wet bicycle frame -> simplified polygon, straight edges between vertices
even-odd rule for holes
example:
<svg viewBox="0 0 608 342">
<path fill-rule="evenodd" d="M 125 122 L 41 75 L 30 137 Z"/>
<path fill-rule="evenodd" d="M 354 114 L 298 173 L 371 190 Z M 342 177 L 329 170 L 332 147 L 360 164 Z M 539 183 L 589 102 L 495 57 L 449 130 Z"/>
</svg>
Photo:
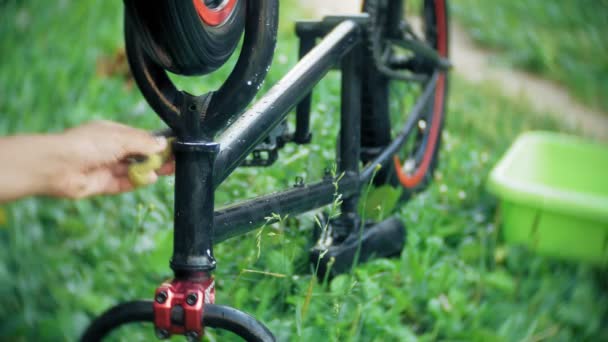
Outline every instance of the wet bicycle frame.
<svg viewBox="0 0 608 342">
<path fill-rule="evenodd" d="M 423 104 L 429 101 L 438 82 L 444 82 L 443 71 L 439 69 L 433 73 L 397 136 L 361 169 L 361 104 L 363 56 L 369 19 L 368 14 L 327 17 L 320 21 L 298 22 L 295 29 L 300 40 L 300 61 L 248 110 L 242 111 L 257 93 L 270 65 L 276 39 L 277 1 L 249 1 L 244 43 L 236 67 L 222 87 L 217 92 L 196 96 L 176 89 L 163 69 L 152 62 L 138 46 L 127 22 L 126 29 L 127 51 L 132 72 L 143 94 L 155 111 L 171 129 L 174 136 L 173 150 L 176 162 L 173 253 L 170 264 L 176 278 L 171 282 L 163 284 L 156 290 L 154 303 L 133 302 L 115 307 L 93 322 L 82 340 L 97 340 L 124 323 L 135 321 L 154 321 L 158 338 L 166 338 L 175 333 L 184 334 L 195 341 L 202 336 L 203 325 L 228 329 L 249 340 L 272 340 L 272 334 L 260 323 L 239 311 L 229 308 L 215 312 L 212 271 L 216 268 L 213 245 L 268 224 L 268 217 L 299 214 L 331 204 L 335 199 L 336 185 L 342 197 L 340 236 L 350 236 L 362 224 L 357 205 L 363 186 L 369 183 L 378 168 L 391 166 L 393 156 L 401 149 L 414 129 L 424 108 Z M 310 110 L 312 89 L 333 67 L 341 70 L 341 93 L 340 126 L 337 157 L 338 176 L 327 174 L 323 179 L 311 184 L 297 183 L 294 187 L 215 210 L 214 193 L 217 188 L 289 114 L 296 106 L 296 128 L 289 136 L 289 141 L 300 145 L 310 142 Z M 375 225 L 376 229 L 356 238 L 360 246 L 359 262 L 373 256 L 385 256 L 401 252 L 405 239 L 405 229 L 397 219 L 389 219 Z M 347 245 L 342 267 L 350 268 L 355 260 Z M 319 252 L 317 258 L 327 258 Z"/>
</svg>

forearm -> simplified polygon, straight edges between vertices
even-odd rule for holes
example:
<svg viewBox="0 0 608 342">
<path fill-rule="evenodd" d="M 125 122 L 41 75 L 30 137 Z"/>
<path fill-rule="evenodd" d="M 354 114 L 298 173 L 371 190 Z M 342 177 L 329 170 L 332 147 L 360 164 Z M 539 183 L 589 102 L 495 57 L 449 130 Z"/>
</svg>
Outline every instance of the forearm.
<svg viewBox="0 0 608 342">
<path fill-rule="evenodd" d="M 5 137 L 0 138 L 0 165 L 2 165 L 0 172 L 0 203 L 17 199 L 28 196 L 44 194 L 48 192 L 48 185 L 53 182 L 52 178 L 57 160 L 57 156 L 53 155 L 62 149 L 61 135 L 17 135 L 19 136 Z"/>
<path fill-rule="evenodd" d="M 75 199 L 94 195 L 115 194 L 132 190 L 134 185 L 129 178 L 129 156 L 147 156 L 160 153 L 167 148 L 167 141 L 163 138 L 157 138 L 144 131 L 120 124 L 107 121 L 95 121 L 65 131 L 59 134 L 31 135 L 23 135 L 0 138 L 0 203 L 34 195 L 45 195 Z M 145 177 L 148 184 L 155 182 L 158 176 L 172 173 L 174 169 L 170 159 L 160 169 L 150 170 Z"/>
</svg>

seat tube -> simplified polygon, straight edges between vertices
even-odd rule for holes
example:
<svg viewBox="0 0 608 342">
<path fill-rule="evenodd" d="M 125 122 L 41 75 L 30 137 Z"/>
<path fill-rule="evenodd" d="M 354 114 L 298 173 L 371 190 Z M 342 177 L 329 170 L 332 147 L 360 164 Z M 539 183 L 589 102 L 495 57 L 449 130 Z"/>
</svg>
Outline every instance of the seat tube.
<svg viewBox="0 0 608 342">
<path fill-rule="evenodd" d="M 358 177 L 359 173 L 361 130 L 361 57 L 361 43 L 348 53 L 343 59 L 341 65 L 342 78 L 341 81 L 341 127 L 339 145 L 338 166 L 340 173 L 344 173 L 345 175 Z M 336 229 L 344 230 L 336 232 L 338 236 L 343 237 L 349 234 L 360 223 L 357 208 L 359 190 L 357 194 L 344 199 L 341 208 L 342 213 L 341 218 L 344 224 L 336 225 Z"/>
</svg>

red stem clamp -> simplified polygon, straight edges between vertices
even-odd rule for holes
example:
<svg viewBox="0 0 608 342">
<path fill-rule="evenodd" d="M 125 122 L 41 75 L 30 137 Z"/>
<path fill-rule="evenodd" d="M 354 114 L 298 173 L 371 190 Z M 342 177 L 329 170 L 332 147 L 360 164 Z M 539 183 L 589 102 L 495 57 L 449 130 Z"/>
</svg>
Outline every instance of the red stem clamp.
<svg viewBox="0 0 608 342">
<path fill-rule="evenodd" d="M 203 334 L 202 318 L 204 311 L 204 305 L 214 303 L 215 299 L 214 279 L 209 276 L 204 276 L 199 279 L 175 279 L 168 283 L 164 283 L 155 291 L 154 312 L 154 319 L 157 336 L 162 339 L 168 338 L 173 334 L 182 334 L 192 338 L 200 338 Z M 183 322 L 180 318 L 183 317 Z"/>
</svg>

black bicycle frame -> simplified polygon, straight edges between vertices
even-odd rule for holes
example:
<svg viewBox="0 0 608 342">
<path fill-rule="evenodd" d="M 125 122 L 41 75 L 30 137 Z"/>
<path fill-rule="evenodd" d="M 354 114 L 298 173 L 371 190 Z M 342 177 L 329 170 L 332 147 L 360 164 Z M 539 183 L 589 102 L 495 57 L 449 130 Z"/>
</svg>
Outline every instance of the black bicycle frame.
<svg viewBox="0 0 608 342">
<path fill-rule="evenodd" d="M 332 203 L 337 185 L 343 199 L 341 220 L 346 221 L 345 230 L 337 233 L 343 236 L 348 235 L 352 227 L 358 226 L 357 201 L 362 185 L 370 181 L 377 166 L 387 167 L 392 157 L 404 144 L 436 86 L 437 76 L 433 75 L 399 135 L 371 162 L 360 171 L 361 94 L 363 45 L 367 32 L 368 14 L 345 17 L 328 17 L 320 22 L 304 22 L 298 24 L 297 31 L 301 39 L 301 60 L 257 102 L 228 125 L 238 115 L 229 106 L 226 98 L 220 99 L 217 92 L 196 97 L 178 90 L 171 84 L 164 72 L 154 65 L 136 48 L 127 25 L 127 46 L 134 75 L 144 95 L 177 136 L 174 145 L 176 164 L 174 250 L 171 265 L 177 276 L 215 269 L 212 244 L 250 231 L 266 223 L 271 214 L 292 215 L 308 211 Z M 310 139 L 308 115 L 312 88 L 336 65 L 341 69 L 342 77 L 340 136 L 337 160 L 339 180 L 329 176 L 314 184 L 302 185 L 214 211 L 214 190 L 226 179 L 287 115 L 298 104 L 297 126 L 293 139 L 297 143 L 304 143 Z M 273 45 L 273 32 L 265 32 L 262 23 L 276 24 L 272 16 L 266 15 L 263 21 L 255 20 L 248 21 L 243 52 L 252 63 L 246 64 L 242 55 L 237 64 L 238 73 L 233 73 L 219 93 L 224 94 L 234 88 L 249 84 L 248 77 L 256 75 L 256 69 L 269 65 L 271 55 L 266 52 L 256 53 L 255 42 Z M 259 16 L 264 5 L 261 1 L 258 9 L 249 14 Z M 237 111 L 243 106 L 244 97 L 236 101 Z M 276 15 L 276 9 L 268 5 L 266 10 Z M 214 142 L 213 135 L 224 129 Z M 256 76 L 254 88 L 262 81 Z M 205 126 L 205 119 L 210 119 L 211 126 Z M 323 37 L 315 47 L 314 40 Z M 249 90 L 248 97 L 256 95 Z"/>
<path fill-rule="evenodd" d="M 437 74 L 433 75 L 397 137 L 370 163 L 359 173 L 361 97 L 361 43 L 364 38 L 367 15 L 346 17 L 329 17 L 320 23 L 303 25 L 312 36 L 322 36 L 325 32 L 331 31 L 297 63 L 295 67 L 219 137 L 220 151 L 214 167 L 214 183 L 216 187 L 232 172 L 267 134 L 286 117 L 289 112 L 304 96 L 310 102 L 309 92 L 335 64 L 341 63 L 342 79 L 340 145 L 338 159 L 339 173 L 344 173 L 337 184 L 344 201 L 343 214 L 354 213 L 356 199 L 363 185 L 370 181 L 377 166 L 386 167 L 395 153 L 401 148 L 414 128 L 424 108 L 423 104 L 428 102 L 436 86 Z M 334 199 L 335 179 L 327 177 L 321 181 L 308 185 L 304 185 L 273 194 L 256 198 L 218 210 L 214 215 L 214 241 L 219 242 L 250 231 L 267 222 L 272 213 L 281 216 L 302 213 L 331 203 Z"/>
<path fill-rule="evenodd" d="M 376 66 L 364 65 L 369 19 L 367 14 L 339 17 L 327 17 L 321 22 L 299 22 L 296 31 L 300 39 L 300 61 L 276 84 L 248 110 L 242 111 L 255 95 L 268 70 L 274 49 L 278 16 L 278 2 L 274 0 L 248 0 L 245 34 L 242 50 L 234 70 L 218 91 L 196 96 L 177 90 L 164 70 L 153 62 L 142 50 L 127 13 L 125 23 L 127 54 L 133 75 L 145 98 L 174 134 L 173 151 L 176 162 L 173 253 L 170 264 L 176 278 L 156 289 L 154 302 L 133 302 L 118 306 L 101 315 L 86 331 L 83 340 L 98 340 L 120 325 L 135 321 L 154 321 L 157 336 L 164 338 L 176 333 L 186 335 L 192 340 L 200 339 L 204 324 L 230 330 L 249 340 L 273 341 L 272 333 L 257 320 L 237 310 L 208 304 L 214 302 L 214 284 L 211 274 L 216 266 L 212 245 L 272 222 L 268 218 L 302 213 L 333 203 L 338 192 L 341 200 L 340 216 L 331 220 L 331 239 L 320 238 L 318 243 L 310 252 L 311 260 L 317 264 L 318 275 L 345 272 L 359 262 L 374 257 L 389 257 L 401 252 L 405 239 L 405 228 L 398 218 L 390 218 L 378 223 L 363 222 L 358 214 L 358 199 L 364 185 L 370 183 L 379 167 L 389 167 L 393 157 L 403 146 L 414 131 L 437 86 L 440 71 L 434 71 L 398 135 L 372 153 L 362 151 L 361 144 L 362 100 L 363 71 Z M 341 112 L 337 159 L 337 174 L 326 173 L 322 180 L 311 184 L 298 183 L 292 188 L 241 202 L 218 210 L 214 210 L 214 194 L 219 185 L 240 165 L 247 165 L 246 158 L 259 146 L 296 106 L 296 128 L 289 141 L 299 144 L 308 143 L 310 139 L 310 110 L 312 89 L 333 67 L 341 70 Z M 368 163 L 360 168 L 363 153 Z"/>
</svg>

